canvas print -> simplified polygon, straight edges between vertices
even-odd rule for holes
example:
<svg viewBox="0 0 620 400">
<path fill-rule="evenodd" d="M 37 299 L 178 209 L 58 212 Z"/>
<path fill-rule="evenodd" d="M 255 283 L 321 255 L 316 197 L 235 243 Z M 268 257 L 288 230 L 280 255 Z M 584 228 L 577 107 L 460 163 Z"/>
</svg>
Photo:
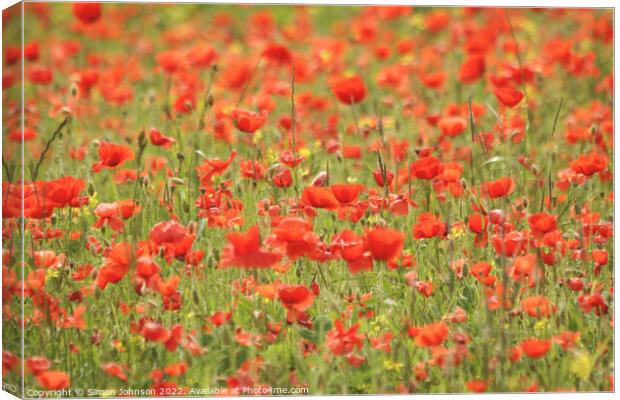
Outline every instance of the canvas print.
<svg viewBox="0 0 620 400">
<path fill-rule="evenodd" d="M 304 395 L 557 392 L 614 392 L 613 147 L 613 9 L 372 6 L 25 2 L 3 10 L 2 83 L 2 389 L 20 397 L 300 396 Z"/>
</svg>

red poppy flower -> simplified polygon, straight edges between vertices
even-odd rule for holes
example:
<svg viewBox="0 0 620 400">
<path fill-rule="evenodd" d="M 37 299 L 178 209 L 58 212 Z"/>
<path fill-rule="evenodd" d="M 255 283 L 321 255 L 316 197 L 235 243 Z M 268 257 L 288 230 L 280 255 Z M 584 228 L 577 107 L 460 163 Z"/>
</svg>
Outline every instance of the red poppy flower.
<svg viewBox="0 0 620 400">
<path fill-rule="evenodd" d="M 292 59 L 292 55 L 290 50 L 285 46 L 274 43 L 269 43 L 263 51 L 262 55 L 269 61 L 275 64 L 279 64 L 284 65 L 291 63 Z"/>
<path fill-rule="evenodd" d="M 95 208 L 94 213 L 98 218 L 93 227 L 98 229 L 102 227 L 107 224 L 113 231 L 119 232 L 124 229 L 124 224 L 120 217 L 118 204 L 114 203 L 101 203 Z"/>
<path fill-rule="evenodd" d="M 415 339 L 416 345 L 422 347 L 434 347 L 439 346 L 447 339 L 449 332 L 448 327 L 442 322 L 436 322 L 419 327 L 410 329 L 410 333 Z"/>
<path fill-rule="evenodd" d="M 149 135 L 150 142 L 156 146 L 160 146 L 165 148 L 169 148 L 173 144 L 176 142 L 174 138 L 165 136 L 156 128 L 151 128 Z"/>
<path fill-rule="evenodd" d="M 589 153 L 580 155 L 578 159 L 571 161 L 570 166 L 574 172 L 588 176 L 591 176 L 596 173 L 602 171 L 606 168 L 608 164 L 608 160 L 607 156 L 598 152 L 594 151 Z"/>
<path fill-rule="evenodd" d="M 49 370 L 51 363 L 46 357 L 36 356 L 34 357 L 30 357 L 26 359 L 26 365 L 28 369 L 32 374 L 36 376 L 43 372 Z"/>
<path fill-rule="evenodd" d="M 502 87 L 495 89 L 494 93 L 498 100 L 504 105 L 511 108 L 514 107 L 520 103 L 524 96 L 522 92 L 515 89 L 511 87 Z"/>
<path fill-rule="evenodd" d="M 413 227 L 413 235 L 414 239 L 423 239 L 435 237 L 444 237 L 446 230 L 446 224 L 438 217 L 431 213 L 421 213 L 417 218 L 416 224 Z"/>
<path fill-rule="evenodd" d="M 104 168 L 108 168 L 112 169 L 121 166 L 126 161 L 134 159 L 134 152 L 127 146 L 114 144 L 107 142 L 102 142 L 99 147 L 98 152 L 100 161 L 92 165 L 93 172 L 97 173 Z"/>
<path fill-rule="evenodd" d="M 527 356 L 535 359 L 540 358 L 545 356 L 551 347 L 552 343 L 550 340 L 546 340 L 534 338 L 530 338 L 525 340 L 521 342 L 520 347 Z"/>
<path fill-rule="evenodd" d="M 129 243 L 120 243 L 113 246 L 103 265 L 98 272 L 96 281 L 97 285 L 100 289 L 104 289 L 110 283 L 114 283 L 118 282 L 128 273 L 129 269 L 135 258 L 134 254 L 134 250 Z"/>
<path fill-rule="evenodd" d="M 281 285 L 278 291 L 278 297 L 285 307 L 292 310 L 301 311 L 305 310 L 311 306 L 313 302 L 314 296 L 312 292 L 309 289 L 302 285 Z"/>
<path fill-rule="evenodd" d="M 514 182 L 512 178 L 507 176 L 494 181 L 486 182 L 482 183 L 481 192 L 485 195 L 491 198 L 498 198 L 506 196 L 512 193 L 514 189 Z"/>
<path fill-rule="evenodd" d="M 488 217 L 484 215 L 477 213 L 473 213 L 475 214 L 470 215 L 468 221 L 468 226 L 471 231 L 477 234 L 482 234 L 486 232 L 488 224 Z"/>
<path fill-rule="evenodd" d="M 467 382 L 466 385 L 467 389 L 472 392 L 477 393 L 482 393 L 486 391 L 487 385 L 485 381 L 484 380 L 476 379 L 477 380 L 472 380 Z"/>
<path fill-rule="evenodd" d="M 78 207 L 88 200 L 87 198 L 81 199 L 80 194 L 86 185 L 85 181 L 70 176 L 64 177 L 52 181 L 44 182 L 39 189 L 39 192 L 44 195 L 48 204 L 54 207 L 62 208 L 67 206 Z"/>
<path fill-rule="evenodd" d="M 544 317 L 548 317 L 555 311 L 555 306 L 544 296 L 532 296 L 521 300 L 521 306 L 522 310 L 526 312 L 530 316 L 538 318 Z"/>
<path fill-rule="evenodd" d="M 330 188 L 321 187 L 317 186 L 310 186 L 305 188 L 302 194 L 301 203 L 315 208 L 322 208 L 332 210 L 337 208 L 341 205 Z"/>
<path fill-rule="evenodd" d="M 542 237 L 546 233 L 554 231 L 557 229 L 556 217 L 544 212 L 540 212 L 532 215 L 527 219 L 532 230 L 537 237 Z"/>
<path fill-rule="evenodd" d="M 455 137 L 459 135 L 464 132 L 467 127 L 468 123 L 466 119 L 461 117 L 444 117 L 438 121 L 437 125 L 441 131 L 444 136 L 451 137 Z"/>
<path fill-rule="evenodd" d="M 146 321 L 143 325 L 141 330 L 141 334 L 146 340 L 156 342 L 167 342 L 171 337 L 171 333 L 163 326 L 159 322 L 153 321 Z"/>
<path fill-rule="evenodd" d="M 267 116 L 267 112 L 263 110 L 259 113 L 241 110 L 242 109 L 234 109 L 231 115 L 233 121 L 238 129 L 243 132 L 248 133 L 253 133 L 257 130 L 266 122 Z"/>
<path fill-rule="evenodd" d="M 347 105 L 356 104 L 364 100 L 366 93 L 366 87 L 361 77 L 356 75 L 346 78 L 340 78 L 334 79 L 331 85 L 331 89 L 340 102 Z"/>
<path fill-rule="evenodd" d="M 275 174 L 272 179 L 274 185 L 280 188 L 287 188 L 291 186 L 293 182 L 293 179 L 290 170 L 286 169 L 287 168 L 283 168 Z"/>
<path fill-rule="evenodd" d="M 479 79 L 484 74 L 485 70 L 485 64 L 484 57 L 480 55 L 472 55 L 467 57 L 461 66 L 459 72 L 459 81 L 463 83 L 472 83 Z"/>
<path fill-rule="evenodd" d="M 102 12 L 102 7 L 100 3 L 92 2 L 86 2 L 84 3 L 74 3 L 72 7 L 73 9 L 73 13 L 77 19 L 84 23 L 89 24 L 93 23 L 99 20 L 101 16 Z"/>
<path fill-rule="evenodd" d="M 30 69 L 28 76 L 29 80 L 34 84 L 43 85 L 47 85 L 53 81 L 53 73 L 52 69 L 46 67 L 40 66 L 35 66 Z"/>
<path fill-rule="evenodd" d="M 368 249 L 371 253 L 373 259 L 387 261 L 396 258 L 401 252 L 404 242 L 404 235 L 399 231 L 391 229 L 375 228 L 367 232 L 365 237 Z"/>
<path fill-rule="evenodd" d="M 230 243 L 224 247 L 220 261 L 220 268 L 238 267 L 241 268 L 269 268 L 278 262 L 283 256 L 279 253 L 266 251 L 261 249 L 260 239 L 258 226 L 256 224 L 245 233 L 237 232 L 230 233 L 225 236 Z"/>
<path fill-rule="evenodd" d="M 106 374 L 110 376 L 115 377 L 125 382 L 127 382 L 127 376 L 125 372 L 125 368 L 115 363 L 107 363 L 102 365 L 102 368 Z"/>
<path fill-rule="evenodd" d="M 364 190 L 364 185 L 358 184 L 332 184 L 331 189 L 335 198 L 342 204 L 348 204 L 354 202 L 362 191 Z"/>
<path fill-rule="evenodd" d="M 426 156 L 418 159 L 412 163 L 411 168 L 411 174 L 416 178 L 426 180 L 430 180 L 437 176 L 441 171 L 441 164 L 440 160 L 432 156 Z"/>
<path fill-rule="evenodd" d="M 8 134 L 8 139 L 13 142 L 23 142 L 27 142 L 32 140 L 37 137 L 37 132 L 33 129 L 29 127 L 24 127 L 23 131 L 20 129 L 16 129 L 12 131 Z"/>
<path fill-rule="evenodd" d="M 70 380 L 69 376 L 65 373 L 61 371 L 52 370 L 48 370 L 41 373 L 37 376 L 37 381 L 42 388 L 49 390 L 59 390 L 66 389 L 70 387 Z"/>
<path fill-rule="evenodd" d="M 363 346 L 364 335 L 356 333 L 361 325 L 356 324 L 347 329 L 344 326 L 339 319 L 334 322 L 334 327 L 327 335 L 327 346 L 334 355 L 346 355 L 352 352 L 356 347 L 360 350 Z"/>
</svg>

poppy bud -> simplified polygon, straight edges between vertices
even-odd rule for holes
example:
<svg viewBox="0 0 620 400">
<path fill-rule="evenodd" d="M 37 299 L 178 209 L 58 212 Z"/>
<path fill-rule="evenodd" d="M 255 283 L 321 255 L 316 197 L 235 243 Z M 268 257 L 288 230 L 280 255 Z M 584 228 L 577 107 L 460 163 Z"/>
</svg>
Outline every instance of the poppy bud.
<svg viewBox="0 0 620 400">
<path fill-rule="evenodd" d="M 177 152 L 177 156 L 176 154 L 178 160 L 180 161 L 184 161 L 185 157 L 184 156 L 180 151 L 178 154 Z"/>
<path fill-rule="evenodd" d="M 466 190 L 467 190 L 468 185 L 466 180 L 463 177 L 460 182 L 463 189 Z"/>
<path fill-rule="evenodd" d="M 75 82 L 71 84 L 71 89 L 70 87 L 72 97 L 75 97 L 78 93 L 78 87 L 76 83 Z"/>
<path fill-rule="evenodd" d="M 214 103 L 214 97 L 210 92 L 207 96 L 206 103 L 208 107 L 212 107 Z"/>
<path fill-rule="evenodd" d="M 187 201 L 183 201 L 183 211 L 187 213 L 190 209 L 189 205 Z"/>
<path fill-rule="evenodd" d="M 590 131 L 589 129 L 591 135 L 593 135 L 597 132 L 598 128 L 597 130 L 597 126 L 598 125 L 594 124 L 590 127 Z"/>
<path fill-rule="evenodd" d="M 146 131 L 142 130 L 141 131 L 138 138 L 138 143 L 141 149 L 142 148 L 146 146 L 145 136 L 145 132 Z"/>
<path fill-rule="evenodd" d="M 147 187 L 149 184 L 149 179 L 147 175 L 140 177 L 140 183 L 145 187 Z"/>
<path fill-rule="evenodd" d="M 89 182 L 88 186 L 87 191 L 90 197 L 94 195 L 96 191 L 93 183 L 91 182 Z"/>
<path fill-rule="evenodd" d="M 170 178 L 169 179 L 170 184 L 180 185 L 180 186 L 184 185 L 184 180 L 180 178 L 174 177 Z"/>
<path fill-rule="evenodd" d="M 525 197 L 524 196 L 521 203 L 523 207 L 523 208 L 527 208 L 528 206 L 528 199 Z"/>
<path fill-rule="evenodd" d="M 536 164 L 532 164 L 531 167 L 531 171 L 534 175 L 538 175 L 540 174 L 540 170 L 538 166 Z"/>
<path fill-rule="evenodd" d="M 219 68 L 217 64 L 215 63 L 213 64 L 212 64 L 211 68 L 211 72 L 214 73 L 218 72 L 218 68 Z"/>
<path fill-rule="evenodd" d="M 149 105 L 151 105 L 155 102 L 156 96 L 156 95 L 155 91 L 151 89 L 147 94 L 147 101 Z"/>
<path fill-rule="evenodd" d="M 191 221 L 187 226 L 187 230 L 189 234 L 195 234 L 197 230 L 197 224 L 195 221 Z"/>
</svg>

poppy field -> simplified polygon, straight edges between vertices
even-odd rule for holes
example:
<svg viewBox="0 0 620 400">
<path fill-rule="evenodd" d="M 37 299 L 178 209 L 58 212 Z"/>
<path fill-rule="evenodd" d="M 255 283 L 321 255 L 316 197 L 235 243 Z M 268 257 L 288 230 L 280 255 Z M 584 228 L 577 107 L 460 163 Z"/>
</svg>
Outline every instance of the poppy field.
<svg viewBox="0 0 620 400">
<path fill-rule="evenodd" d="M 92 3 L 28 3 L 3 10 L 2 344 L 3 389 L 23 397 L 62 397 L 370 394 L 501 392 L 614 391 L 613 183 L 613 12 L 609 9 L 448 8 L 395 6 L 306 6 Z M 25 42 L 20 43 L 22 11 Z"/>
</svg>

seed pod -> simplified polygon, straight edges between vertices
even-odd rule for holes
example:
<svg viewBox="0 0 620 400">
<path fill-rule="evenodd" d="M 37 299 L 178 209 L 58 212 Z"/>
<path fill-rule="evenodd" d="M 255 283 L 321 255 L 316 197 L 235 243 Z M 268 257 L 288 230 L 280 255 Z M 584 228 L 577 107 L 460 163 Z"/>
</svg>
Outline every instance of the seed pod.
<svg viewBox="0 0 620 400">
<path fill-rule="evenodd" d="M 463 177 L 460 182 L 463 189 L 466 190 L 467 190 L 468 186 L 467 182 Z"/>
</svg>

